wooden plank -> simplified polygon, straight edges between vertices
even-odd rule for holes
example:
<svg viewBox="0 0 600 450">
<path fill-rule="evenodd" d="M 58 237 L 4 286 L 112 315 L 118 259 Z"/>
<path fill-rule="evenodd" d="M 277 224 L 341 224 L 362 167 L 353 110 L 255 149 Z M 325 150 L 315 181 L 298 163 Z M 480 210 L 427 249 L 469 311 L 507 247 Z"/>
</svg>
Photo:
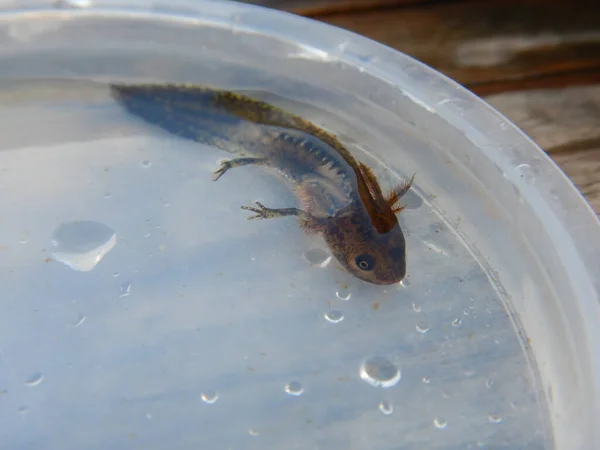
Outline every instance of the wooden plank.
<svg viewBox="0 0 600 450">
<path fill-rule="evenodd" d="M 380 9 L 419 3 L 431 2 L 436 0 L 245 0 L 244 2 L 295 13 L 306 16 L 317 16 L 331 14 L 345 14 L 359 11 Z"/>
<path fill-rule="evenodd" d="M 586 198 L 598 216 L 600 216 L 600 144 L 596 147 L 585 151 L 580 151 L 570 154 L 560 153 L 552 156 L 554 160 L 570 178 Z"/>
<path fill-rule="evenodd" d="M 466 86 L 480 96 L 485 96 L 504 92 L 524 90 L 539 89 L 566 88 L 564 87 L 577 86 L 594 84 L 600 81 L 600 71 L 595 68 L 587 70 L 578 70 L 567 73 L 551 73 L 514 80 L 495 80 L 479 83 L 472 83 Z"/>
<path fill-rule="evenodd" d="M 544 78 L 547 86 L 564 86 L 561 77 L 568 77 L 568 83 L 577 83 L 577 78 L 583 78 L 585 82 L 600 81 L 600 1 L 586 6 L 580 4 L 576 7 L 564 2 L 548 2 L 542 6 L 536 2 L 520 3 L 496 1 L 442 2 L 348 13 L 331 14 L 315 17 L 326 22 L 364 35 L 402 51 L 431 66 L 479 93 L 499 92 L 503 90 L 502 85 L 518 90 L 521 82 Z M 485 89 L 491 85 L 494 89 Z"/>
<path fill-rule="evenodd" d="M 549 90 L 545 89 L 498 94 L 486 97 L 487 101 L 517 125 L 542 147 L 571 179 L 581 191 L 597 213 L 600 214 L 600 84 Z"/>
</svg>

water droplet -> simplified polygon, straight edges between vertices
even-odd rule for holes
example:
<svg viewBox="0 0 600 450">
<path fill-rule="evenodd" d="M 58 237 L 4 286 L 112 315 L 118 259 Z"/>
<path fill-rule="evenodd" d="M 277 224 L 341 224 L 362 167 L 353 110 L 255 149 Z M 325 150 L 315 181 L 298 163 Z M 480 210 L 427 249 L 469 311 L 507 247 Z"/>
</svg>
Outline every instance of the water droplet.
<svg viewBox="0 0 600 450">
<path fill-rule="evenodd" d="M 350 300 L 351 296 L 351 293 L 347 288 L 343 288 L 339 290 L 336 293 L 337 298 L 341 300 L 346 301 Z"/>
<path fill-rule="evenodd" d="M 536 175 L 534 171 L 530 165 L 526 163 L 517 165 L 515 169 L 520 177 L 527 183 L 530 185 L 534 185 L 536 182 Z"/>
<path fill-rule="evenodd" d="M 207 404 L 213 404 L 217 402 L 219 398 L 218 392 L 214 391 L 213 391 L 202 392 L 201 397 L 202 401 Z"/>
<path fill-rule="evenodd" d="M 461 325 L 462 321 L 460 318 L 456 318 L 452 323 L 452 326 L 455 327 L 459 327 Z"/>
<path fill-rule="evenodd" d="M 467 308 L 465 309 L 464 309 L 463 313 L 465 316 L 469 315 L 470 312 L 468 308 Z"/>
<path fill-rule="evenodd" d="M 326 250 L 319 248 L 312 248 L 304 252 L 304 257 L 310 264 L 315 265 L 322 268 L 326 267 L 332 259 L 332 255 L 329 254 Z"/>
<path fill-rule="evenodd" d="M 106 199 L 110 199 L 112 197 L 112 193 L 108 192 L 107 191 L 104 195 L 105 200 Z"/>
<path fill-rule="evenodd" d="M 448 254 L 445 250 L 441 248 L 437 245 L 431 242 L 429 242 L 423 241 L 424 244 L 431 250 L 437 253 L 441 254 L 445 256 L 448 256 Z"/>
<path fill-rule="evenodd" d="M 89 271 L 95 268 L 102 259 L 115 245 L 117 241 L 115 231 L 102 223 L 82 220 L 74 222 L 61 224 L 55 231 L 52 237 L 52 244 L 54 248 L 53 255 L 54 259 L 61 262 L 76 271 Z"/>
<path fill-rule="evenodd" d="M 146 160 L 142 162 L 141 165 L 144 168 L 150 168 L 152 166 L 152 162 L 148 160 Z"/>
<path fill-rule="evenodd" d="M 285 389 L 284 387 L 285 392 L 291 395 L 295 396 L 299 396 L 303 394 L 304 393 L 304 389 L 301 383 L 297 382 L 296 380 L 285 385 Z"/>
<path fill-rule="evenodd" d="M 377 58 L 371 55 L 367 54 L 365 55 L 357 55 L 358 60 L 365 64 L 373 63 L 373 62 L 377 61 Z"/>
<path fill-rule="evenodd" d="M 418 322 L 416 325 L 416 330 L 420 333 L 424 334 L 428 332 L 430 329 L 429 325 L 425 322 Z"/>
<path fill-rule="evenodd" d="M 377 356 L 368 359 L 361 365 L 359 373 L 362 379 L 373 386 L 378 387 L 388 388 L 396 385 L 401 378 L 401 372 L 398 367 L 386 358 L 384 357 Z"/>
<path fill-rule="evenodd" d="M 502 422 L 503 420 L 504 419 L 500 416 L 491 414 L 488 417 L 488 421 L 493 424 L 498 424 Z"/>
<path fill-rule="evenodd" d="M 148 238 L 152 235 L 150 234 L 152 233 L 149 232 L 145 233 L 144 237 L 147 238 Z"/>
<path fill-rule="evenodd" d="M 414 312 L 420 313 L 422 310 L 420 306 L 415 303 L 412 304 L 412 305 Z"/>
<path fill-rule="evenodd" d="M 487 388 L 491 388 L 495 383 L 495 381 L 491 379 L 487 379 L 485 382 L 485 384 Z"/>
<path fill-rule="evenodd" d="M 77 320 L 74 322 L 73 327 L 76 328 L 83 324 L 85 322 L 86 318 L 86 316 L 82 314 L 79 314 Z"/>
<path fill-rule="evenodd" d="M 146 418 L 150 420 L 154 417 L 153 416 L 151 413 L 146 413 Z"/>
<path fill-rule="evenodd" d="M 26 244 L 28 241 L 28 239 L 24 237 L 20 239 L 19 242 L 21 244 Z"/>
<path fill-rule="evenodd" d="M 58 8 L 86 8 L 91 6 L 93 1 L 89 0 L 57 0 L 55 3 L 55 7 Z"/>
<path fill-rule="evenodd" d="M 445 429 L 447 426 L 447 421 L 443 419 L 439 418 L 434 418 L 433 423 L 434 427 L 437 429 Z"/>
<path fill-rule="evenodd" d="M 429 384 L 431 383 L 431 379 L 428 377 L 424 376 L 422 379 L 422 382 L 425 384 Z"/>
<path fill-rule="evenodd" d="M 18 408 L 17 412 L 22 415 L 27 414 L 29 412 L 29 408 L 24 406 L 22 406 Z"/>
<path fill-rule="evenodd" d="M 250 428 L 248 431 L 248 432 L 251 436 L 255 436 L 255 437 L 260 435 L 259 431 L 253 428 Z"/>
<path fill-rule="evenodd" d="M 113 275 L 113 277 L 118 277 L 120 275 L 119 272 L 114 272 Z"/>
<path fill-rule="evenodd" d="M 331 310 L 324 314 L 325 319 L 331 323 L 338 323 L 344 320 L 344 316 L 341 311 L 335 310 Z"/>
<path fill-rule="evenodd" d="M 399 282 L 399 283 L 401 287 L 406 288 L 410 285 L 410 282 L 405 278 Z"/>
<path fill-rule="evenodd" d="M 391 415 L 394 411 L 393 405 L 387 401 L 383 401 L 379 403 L 378 407 L 381 412 L 385 415 Z"/>
<path fill-rule="evenodd" d="M 41 373 L 36 373 L 32 375 L 25 381 L 26 386 L 32 387 L 40 385 L 44 379 L 44 375 Z"/>
<path fill-rule="evenodd" d="M 119 297 L 126 297 L 130 295 L 131 287 L 131 283 L 127 282 L 126 282 L 121 285 L 120 290 Z"/>
</svg>

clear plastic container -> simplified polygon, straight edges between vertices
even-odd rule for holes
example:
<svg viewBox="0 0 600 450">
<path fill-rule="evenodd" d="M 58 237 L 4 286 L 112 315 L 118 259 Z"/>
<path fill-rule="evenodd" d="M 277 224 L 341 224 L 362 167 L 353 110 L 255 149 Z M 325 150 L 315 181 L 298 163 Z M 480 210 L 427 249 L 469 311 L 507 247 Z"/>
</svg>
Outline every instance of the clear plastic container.
<svg viewBox="0 0 600 450">
<path fill-rule="evenodd" d="M 0 210 L 4 211 L 0 237 L 0 449 L 257 448 L 426 449 L 511 448 L 577 450 L 600 448 L 600 228 L 596 217 L 575 188 L 543 152 L 500 114 L 447 78 L 404 55 L 352 33 L 276 11 L 220 1 L 133 2 L 93 1 L 38 1 L 17 12 L 15 2 L 5 2 L 0 20 Z M 407 233 L 408 273 L 404 286 L 368 286 L 338 268 L 317 236 L 305 236 L 292 220 L 247 222 L 239 206 L 257 200 L 275 206 L 294 204 L 294 194 L 256 168 L 239 169 L 215 183 L 210 174 L 224 153 L 167 135 L 128 115 L 109 97 L 107 81 L 198 83 L 239 90 L 282 106 L 336 133 L 358 158 L 370 164 L 387 186 L 416 172 L 416 181 L 400 219 Z"/>
</svg>

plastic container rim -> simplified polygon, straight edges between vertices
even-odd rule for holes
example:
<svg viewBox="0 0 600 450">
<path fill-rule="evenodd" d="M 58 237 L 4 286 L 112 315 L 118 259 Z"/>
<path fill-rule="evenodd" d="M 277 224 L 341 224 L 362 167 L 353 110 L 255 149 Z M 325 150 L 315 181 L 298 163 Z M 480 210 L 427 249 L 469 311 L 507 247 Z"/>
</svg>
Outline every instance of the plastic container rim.
<svg viewBox="0 0 600 450">
<path fill-rule="evenodd" d="M 537 216 L 544 217 L 545 228 L 558 254 L 576 256 L 575 263 L 566 269 L 568 278 L 576 295 L 585 333 L 589 337 L 588 348 L 595 386 L 589 387 L 596 408 L 600 408 L 600 327 L 597 322 L 600 303 L 600 220 L 575 186 L 544 151 L 510 121 L 486 102 L 443 74 L 401 52 L 359 35 L 331 25 L 277 10 L 224 0 L 36 0 L 25 3 L 13 0 L 0 1 L 0 20 L 6 21 L 13 17 L 53 11 L 65 19 L 91 15 L 99 17 L 145 17 L 186 19 L 249 32 L 256 32 L 301 46 L 314 61 L 339 61 L 353 66 L 365 68 L 368 73 L 393 86 L 420 106 L 437 115 L 458 130 L 476 130 L 465 134 L 490 161 L 498 167 L 518 190 Z M 529 185 L 516 168 L 531 163 L 537 167 L 536 186 Z"/>
</svg>

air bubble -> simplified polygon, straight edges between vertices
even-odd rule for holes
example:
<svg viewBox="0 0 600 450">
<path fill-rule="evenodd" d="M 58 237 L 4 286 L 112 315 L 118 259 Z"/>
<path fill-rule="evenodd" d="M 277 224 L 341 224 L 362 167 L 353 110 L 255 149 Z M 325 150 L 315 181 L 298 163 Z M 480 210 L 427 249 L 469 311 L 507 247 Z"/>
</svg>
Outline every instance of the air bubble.
<svg viewBox="0 0 600 450">
<path fill-rule="evenodd" d="M 323 268 L 327 266 L 333 257 L 325 250 L 321 248 L 312 248 L 304 252 L 304 258 L 312 265 L 319 266 L 317 267 Z"/>
<path fill-rule="evenodd" d="M 413 310 L 414 312 L 418 313 L 422 312 L 422 310 L 420 306 L 415 303 L 412 304 Z"/>
<path fill-rule="evenodd" d="M 462 321 L 460 318 L 456 318 L 452 323 L 452 326 L 455 327 L 459 327 L 461 325 Z"/>
<path fill-rule="evenodd" d="M 17 409 L 18 414 L 24 415 L 28 413 L 29 412 L 29 408 L 24 406 L 22 406 Z"/>
<path fill-rule="evenodd" d="M 127 282 L 125 282 L 120 286 L 120 290 L 119 297 L 121 298 L 129 296 L 131 291 L 131 283 Z"/>
<path fill-rule="evenodd" d="M 448 424 L 446 420 L 439 418 L 435 417 L 433 421 L 433 424 L 435 428 L 441 430 L 446 428 Z"/>
<path fill-rule="evenodd" d="M 381 412 L 385 415 L 391 415 L 394 411 L 393 405 L 387 401 L 383 401 L 379 403 L 378 407 Z"/>
<path fill-rule="evenodd" d="M 346 301 L 350 300 L 351 296 L 351 292 L 346 288 L 345 288 L 338 290 L 336 293 L 336 297 L 341 300 Z"/>
<path fill-rule="evenodd" d="M 491 379 L 487 379 L 485 382 L 485 384 L 487 388 L 491 388 L 495 383 L 495 381 Z"/>
<path fill-rule="evenodd" d="M 108 192 L 107 191 L 104 195 L 105 200 L 106 199 L 110 199 L 112 197 L 112 193 Z"/>
<path fill-rule="evenodd" d="M 425 322 L 418 322 L 415 327 L 418 332 L 423 334 L 427 333 L 430 329 L 429 325 Z"/>
<path fill-rule="evenodd" d="M 498 424 L 502 422 L 503 420 L 504 419 L 500 416 L 491 414 L 488 417 L 488 421 L 493 424 Z"/>
<path fill-rule="evenodd" d="M 44 379 L 44 375 L 41 373 L 36 373 L 31 376 L 25 381 L 25 385 L 31 387 L 37 386 L 41 384 Z"/>
<path fill-rule="evenodd" d="M 377 356 L 368 359 L 361 365 L 359 373 L 361 378 L 366 382 L 375 387 L 389 388 L 397 384 L 401 377 L 401 372 L 398 367 L 386 358 L 384 357 Z"/>
<path fill-rule="evenodd" d="M 298 381 L 294 381 L 287 384 L 286 384 L 284 389 L 287 394 L 294 396 L 299 396 L 303 394 L 304 393 L 304 389 L 301 383 L 297 382 Z"/>
<path fill-rule="evenodd" d="M 141 165 L 144 168 L 150 168 L 152 166 L 152 162 L 148 160 L 146 160 L 142 162 Z"/>
<path fill-rule="evenodd" d="M 324 314 L 324 317 L 328 322 L 333 323 L 338 323 L 344 320 L 344 316 L 342 312 L 337 310 L 331 310 Z"/>
<path fill-rule="evenodd" d="M 80 326 L 85 322 L 86 318 L 86 316 L 82 314 L 79 314 L 76 321 L 73 323 L 73 327 L 76 328 Z"/>
<path fill-rule="evenodd" d="M 202 401 L 207 404 L 213 404 L 217 402 L 219 398 L 218 392 L 214 391 L 213 391 L 202 392 L 201 397 Z"/>
<path fill-rule="evenodd" d="M 429 384 L 431 383 L 431 379 L 428 377 L 424 376 L 423 378 L 422 376 L 422 382 L 425 384 Z"/>
<path fill-rule="evenodd" d="M 259 431 L 253 428 L 250 428 L 248 431 L 248 433 L 252 436 L 256 437 L 260 435 Z"/>
</svg>

